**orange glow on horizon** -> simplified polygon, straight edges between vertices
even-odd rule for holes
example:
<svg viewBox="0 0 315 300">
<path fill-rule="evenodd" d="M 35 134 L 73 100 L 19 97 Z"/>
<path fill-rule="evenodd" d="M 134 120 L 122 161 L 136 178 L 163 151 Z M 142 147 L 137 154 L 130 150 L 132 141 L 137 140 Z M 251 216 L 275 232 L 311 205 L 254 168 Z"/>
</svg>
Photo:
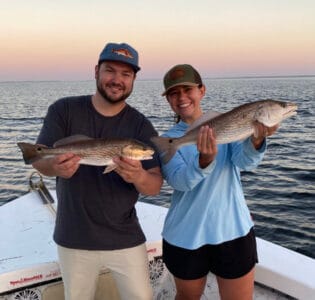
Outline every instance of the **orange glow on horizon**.
<svg viewBox="0 0 315 300">
<path fill-rule="evenodd" d="M 183 2 L 179 8 L 175 3 L 166 2 L 168 9 L 162 9 L 159 5 L 140 0 L 136 8 L 124 0 L 116 3 L 106 4 L 98 0 L 94 3 L 78 3 L 74 6 L 59 0 L 52 2 L 45 1 L 45 6 L 38 6 L 37 0 L 29 0 L 28 4 L 21 2 L 18 6 L 12 1 L 5 0 L 0 35 L 2 42 L 0 57 L 0 80 L 29 80 L 73 78 L 73 80 L 94 78 L 94 66 L 100 53 L 106 42 L 127 42 L 136 48 L 140 54 L 141 78 L 161 78 L 169 67 L 178 63 L 190 63 L 205 71 L 207 76 L 238 74 L 247 76 L 248 72 L 265 75 L 277 72 L 284 74 L 315 74 L 315 19 L 311 11 L 315 11 L 315 2 L 310 7 L 310 1 L 288 2 L 284 10 L 279 3 L 268 1 L 262 2 L 245 0 L 241 4 L 223 0 L 217 3 L 201 0 L 197 6 Z M 38 9 L 34 10 L 34 4 Z"/>
</svg>

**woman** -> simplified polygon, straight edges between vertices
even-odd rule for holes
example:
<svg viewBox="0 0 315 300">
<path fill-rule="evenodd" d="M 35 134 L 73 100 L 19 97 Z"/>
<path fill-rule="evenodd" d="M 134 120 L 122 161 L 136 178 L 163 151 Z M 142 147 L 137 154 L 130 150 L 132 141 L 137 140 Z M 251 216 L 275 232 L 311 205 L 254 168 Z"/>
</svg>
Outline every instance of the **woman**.
<svg viewBox="0 0 315 300">
<path fill-rule="evenodd" d="M 166 218 L 163 230 L 163 253 L 164 261 L 169 270 L 174 276 L 177 291 L 176 298 L 182 300 L 200 299 L 205 287 L 207 274 L 210 271 L 216 275 L 221 299 L 245 300 L 252 299 L 254 283 L 254 267 L 257 262 L 256 242 L 253 227 L 254 225 L 242 191 L 240 176 L 240 169 L 249 170 L 257 166 L 262 159 L 266 146 L 265 137 L 274 133 L 278 126 L 269 128 L 257 123 L 258 137 L 253 136 L 243 141 L 220 145 L 216 144 L 215 135 L 211 128 L 204 126 L 200 129 L 197 145 L 191 145 L 180 148 L 169 162 L 162 166 L 164 176 L 169 185 L 174 189 L 171 201 L 171 205 Z M 170 69 L 164 77 L 165 96 L 171 108 L 179 116 L 179 122 L 166 132 L 163 136 L 176 137 L 184 135 L 187 127 L 203 115 L 200 103 L 205 94 L 205 87 L 198 72 L 191 65 L 177 65 Z"/>
</svg>

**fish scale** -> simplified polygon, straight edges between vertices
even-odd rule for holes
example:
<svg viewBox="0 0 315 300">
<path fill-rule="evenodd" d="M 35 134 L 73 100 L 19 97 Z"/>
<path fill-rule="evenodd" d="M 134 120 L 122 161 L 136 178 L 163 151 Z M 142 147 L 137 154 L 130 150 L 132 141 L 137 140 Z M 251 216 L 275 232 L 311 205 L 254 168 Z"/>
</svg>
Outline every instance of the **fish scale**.
<svg viewBox="0 0 315 300">
<path fill-rule="evenodd" d="M 81 158 L 78 164 L 83 164 L 97 166 L 107 166 L 104 171 L 105 174 L 117 168 L 113 160 L 114 157 L 123 157 L 138 160 L 143 160 L 152 159 L 152 155 L 154 154 L 154 150 L 147 145 L 134 139 L 94 139 L 80 135 L 75 135 L 63 139 L 56 142 L 52 148 L 43 145 L 24 143 L 17 143 L 22 152 L 25 163 L 30 164 L 40 159 L 42 159 L 65 153 L 73 153 Z"/>
<path fill-rule="evenodd" d="M 206 114 L 190 126 L 184 136 L 178 138 L 166 137 L 155 137 L 151 138 L 152 142 L 155 144 L 161 155 L 163 163 L 166 163 L 173 157 L 177 150 L 183 146 L 197 143 L 198 135 L 201 127 L 207 125 L 214 129 L 217 144 L 223 144 L 242 140 L 254 134 L 255 130 L 254 122 L 259 122 L 268 127 L 271 127 L 279 123 L 285 119 L 296 114 L 297 106 L 295 103 L 269 99 L 246 103 L 222 114 L 215 113 L 216 117 L 213 117 L 213 111 Z M 208 114 L 212 117 L 206 118 Z"/>
</svg>

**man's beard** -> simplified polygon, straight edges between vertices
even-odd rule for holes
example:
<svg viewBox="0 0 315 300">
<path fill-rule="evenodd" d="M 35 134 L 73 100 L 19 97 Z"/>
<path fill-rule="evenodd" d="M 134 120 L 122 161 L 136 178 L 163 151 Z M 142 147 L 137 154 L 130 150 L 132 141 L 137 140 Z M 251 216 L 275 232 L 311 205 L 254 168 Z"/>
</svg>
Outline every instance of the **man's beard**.
<svg viewBox="0 0 315 300">
<path fill-rule="evenodd" d="M 124 101 L 129 97 L 132 91 L 132 88 L 129 93 L 124 93 L 121 97 L 117 99 L 109 96 L 103 88 L 100 83 L 98 79 L 96 83 L 98 92 L 101 94 L 105 101 L 106 101 L 112 104 L 116 104 Z M 118 86 L 122 88 L 121 85 L 112 84 Z"/>
</svg>

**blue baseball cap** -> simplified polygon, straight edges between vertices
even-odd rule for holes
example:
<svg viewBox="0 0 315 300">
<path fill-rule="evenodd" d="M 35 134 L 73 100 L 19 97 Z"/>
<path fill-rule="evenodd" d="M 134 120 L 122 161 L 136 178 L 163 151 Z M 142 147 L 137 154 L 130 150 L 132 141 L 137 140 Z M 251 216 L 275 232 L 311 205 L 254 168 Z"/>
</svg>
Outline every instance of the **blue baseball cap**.
<svg viewBox="0 0 315 300">
<path fill-rule="evenodd" d="M 99 62 L 108 61 L 116 61 L 128 64 L 132 67 L 136 74 L 140 69 L 138 65 L 138 53 L 134 48 L 129 45 L 125 43 L 118 44 L 116 43 L 108 43 L 105 47 L 100 54 L 99 58 Z"/>
</svg>

